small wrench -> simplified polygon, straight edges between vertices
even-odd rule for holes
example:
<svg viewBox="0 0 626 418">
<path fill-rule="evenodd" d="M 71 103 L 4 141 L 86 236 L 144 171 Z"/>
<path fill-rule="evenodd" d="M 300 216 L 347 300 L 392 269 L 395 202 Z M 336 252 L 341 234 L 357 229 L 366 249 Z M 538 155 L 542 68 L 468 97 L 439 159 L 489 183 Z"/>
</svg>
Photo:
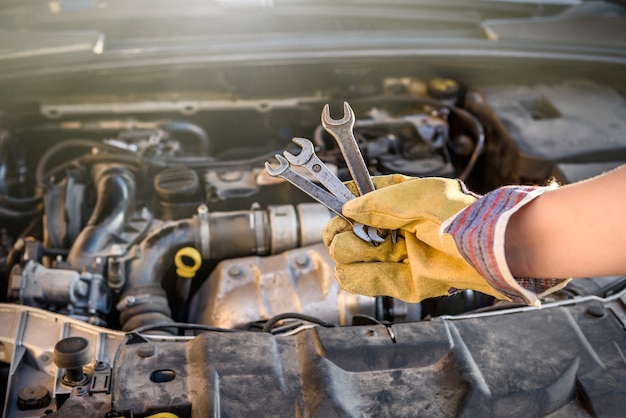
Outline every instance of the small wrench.
<svg viewBox="0 0 626 418">
<path fill-rule="evenodd" d="M 345 219 L 351 224 L 354 223 L 344 217 L 341 210 L 344 202 L 329 192 L 318 186 L 292 169 L 288 161 L 281 154 L 276 154 L 275 157 L 279 162 L 278 167 L 273 167 L 269 162 L 265 162 L 265 169 L 270 176 L 283 178 L 325 206 L 330 210 Z"/>
<path fill-rule="evenodd" d="M 285 151 L 283 153 L 284 157 L 290 164 L 304 167 L 325 187 L 335 196 L 345 203 L 355 197 L 353 193 L 337 178 L 319 158 L 315 153 L 312 142 L 304 138 L 293 138 L 292 141 L 302 147 L 302 151 L 297 156 Z M 353 230 L 356 235 L 363 240 L 368 242 L 372 242 L 377 245 L 383 242 L 385 239 L 379 236 L 376 229 L 369 227 L 359 223 L 353 223 Z"/>
<path fill-rule="evenodd" d="M 282 152 L 284 156 L 290 164 L 304 167 L 325 187 L 334 195 L 341 200 L 345 202 L 354 198 L 354 194 L 341 182 L 320 159 L 315 153 L 314 145 L 309 139 L 295 137 L 291 140 L 303 149 L 297 156 L 286 151 Z"/>
</svg>

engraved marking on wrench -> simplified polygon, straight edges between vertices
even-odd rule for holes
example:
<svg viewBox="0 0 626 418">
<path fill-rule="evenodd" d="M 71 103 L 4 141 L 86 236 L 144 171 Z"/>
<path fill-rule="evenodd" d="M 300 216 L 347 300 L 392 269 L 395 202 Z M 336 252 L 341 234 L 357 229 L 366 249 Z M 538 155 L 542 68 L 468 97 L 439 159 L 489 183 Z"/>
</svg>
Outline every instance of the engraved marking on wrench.
<svg viewBox="0 0 626 418">
<path fill-rule="evenodd" d="M 275 157 L 279 162 L 278 167 L 273 167 L 269 162 L 265 162 L 265 167 L 268 174 L 274 177 L 280 177 L 288 181 L 301 190 L 338 215 L 345 219 L 351 224 L 354 224 L 343 216 L 341 209 L 344 203 L 339 199 L 330 193 L 304 177 L 292 169 L 288 161 L 281 154 L 276 154 Z"/>
<path fill-rule="evenodd" d="M 307 139 L 303 138 L 293 138 L 292 141 L 300 146 L 302 150 L 297 156 L 285 151 L 283 153 L 284 157 L 293 165 L 305 167 L 316 179 L 334 195 L 345 203 L 355 197 L 353 193 L 342 183 L 319 158 L 315 153 L 313 143 Z"/>
</svg>

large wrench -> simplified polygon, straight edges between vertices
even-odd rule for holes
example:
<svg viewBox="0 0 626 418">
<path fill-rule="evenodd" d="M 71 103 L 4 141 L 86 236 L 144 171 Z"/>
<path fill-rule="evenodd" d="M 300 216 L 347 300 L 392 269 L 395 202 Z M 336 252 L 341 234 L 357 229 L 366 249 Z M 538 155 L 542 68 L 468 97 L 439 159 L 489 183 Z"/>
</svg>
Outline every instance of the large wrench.
<svg viewBox="0 0 626 418">
<path fill-rule="evenodd" d="M 328 104 L 325 105 L 322 112 L 321 121 L 322 125 L 327 132 L 334 137 L 342 153 L 348 168 L 358 190 L 360 195 L 374 191 L 375 187 L 372 180 L 353 133 L 353 129 L 355 121 L 355 115 L 352 109 L 348 103 L 344 101 L 344 114 L 343 118 L 336 120 L 331 118 Z"/>
</svg>

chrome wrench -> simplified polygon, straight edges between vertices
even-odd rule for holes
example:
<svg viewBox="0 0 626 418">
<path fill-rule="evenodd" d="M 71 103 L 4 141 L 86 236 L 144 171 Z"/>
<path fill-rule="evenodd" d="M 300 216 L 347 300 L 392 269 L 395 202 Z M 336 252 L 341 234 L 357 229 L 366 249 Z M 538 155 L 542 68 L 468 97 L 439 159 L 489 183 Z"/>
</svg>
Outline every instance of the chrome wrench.
<svg viewBox="0 0 626 418">
<path fill-rule="evenodd" d="M 350 105 L 344 101 L 344 116 L 337 120 L 330 117 L 329 104 L 325 105 L 322 112 L 321 121 L 323 127 L 336 141 L 342 153 L 349 171 L 361 196 L 362 195 L 374 191 L 375 187 L 353 133 L 353 129 L 355 121 L 355 115 Z M 380 237 L 376 229 L 371 227 L 365 227 L 367 234 L 373 242 L 383 242 L 384 238 Z M 391 232 L 393 242 L 397 242 L 397 230 Z M 361 235 L 355 230 L 355 232 L 359 237 Z"/>
<path fill-rule="evenodd" d="M 302 147 L 302 151 L 297 156 L 285 151 L 283 153 L 284 157 L 290 164 L 304 167 L 327 189 L 344 203 L 354 198 L 354 194 L 337 178 L 319 158 L 315 153 L 314 146 L 308 139 L 302 138 L 293 138 L 292 141 Z M 371 242 L 377 245 L 384 242 L 384 238 L 379 236 L 377 230 L 359 223 L 353 223 L 353 232 L 364 241 Z"/>
<path fill-rule="evenodd" d="M 353 133 L 353 129 L 355 121 L 355 115 L 352 109 L 348 103 L 344 101 L 344 116 L 340 119 L 336 120 L 331 118 L 328 104 L 325 105 L 322 112 L 321 121 L 322 125 L 327 132 L 334 137 L 342 153 L 348 168 L 358 190 L 360 195 L 374 191 L 375 187 L 372 180 Z"/>
<path fill-rule="evenodd" d="M 336 214 L 344 219 L 356 228 L 355 224 L 342 214 L 342 207 L 345 202 L 342 201 L 328 191 L 318 186 L 292 169 L 288 161 L 281 154 L 276 154 L 275 157 L 279 162 L 278 167 L 273 167 L 269 162 L 265 162 L 265 169 L 270 176 L 283 178 L 301 190 Z M 361 235 L 357 234 L 361 239 L 371 242 L 368 234 Z"/>
<path fill-rule="evenodd" d="M 301 152 L 296 156 L 284 150 L 283 154 L 287 161 L 292 165 L 304 167 L 327 189 L 335 196 L 345 203 L 355 197 L 354 195 L 343 183 L 320 159 L 316 154 L 313 143 L 309 139 L 295 137 L 291 140 L 302 148 Z"/>
</svg>

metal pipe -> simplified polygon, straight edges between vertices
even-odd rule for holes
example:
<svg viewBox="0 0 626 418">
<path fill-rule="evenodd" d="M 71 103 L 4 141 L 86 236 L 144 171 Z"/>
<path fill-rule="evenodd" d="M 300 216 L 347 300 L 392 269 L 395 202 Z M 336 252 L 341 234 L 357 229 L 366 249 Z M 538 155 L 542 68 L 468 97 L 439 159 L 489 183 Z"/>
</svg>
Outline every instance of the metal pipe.
<svg viewBox="0 0 626 418">
<path fill-rule="evenodd" d="M 253 255 L 266 255 L 321 241 L 321 231 L 323 226 L 330 218 L 330 212 L 318 204 L 301 204 L 297 209 L 290 205 L 272 206 L 267 211 L 256 209 L 245 211 L 219 212 L 209 213 L 205 211 L 194 217 L 165 223 L 155 229 L 142 240 L 127 268 L 128 276 L 124 291 L 117 306 L 120 311 L 120 320 L 124 330 L 131 330 L 136 326 L 171 320 L 170 313 L 161 285 L 167 271 L 172 265 L 178 251 L 186 246 L 198 249 L 205 259 L 219 260 L 229 258 Z"/>
</svg>

